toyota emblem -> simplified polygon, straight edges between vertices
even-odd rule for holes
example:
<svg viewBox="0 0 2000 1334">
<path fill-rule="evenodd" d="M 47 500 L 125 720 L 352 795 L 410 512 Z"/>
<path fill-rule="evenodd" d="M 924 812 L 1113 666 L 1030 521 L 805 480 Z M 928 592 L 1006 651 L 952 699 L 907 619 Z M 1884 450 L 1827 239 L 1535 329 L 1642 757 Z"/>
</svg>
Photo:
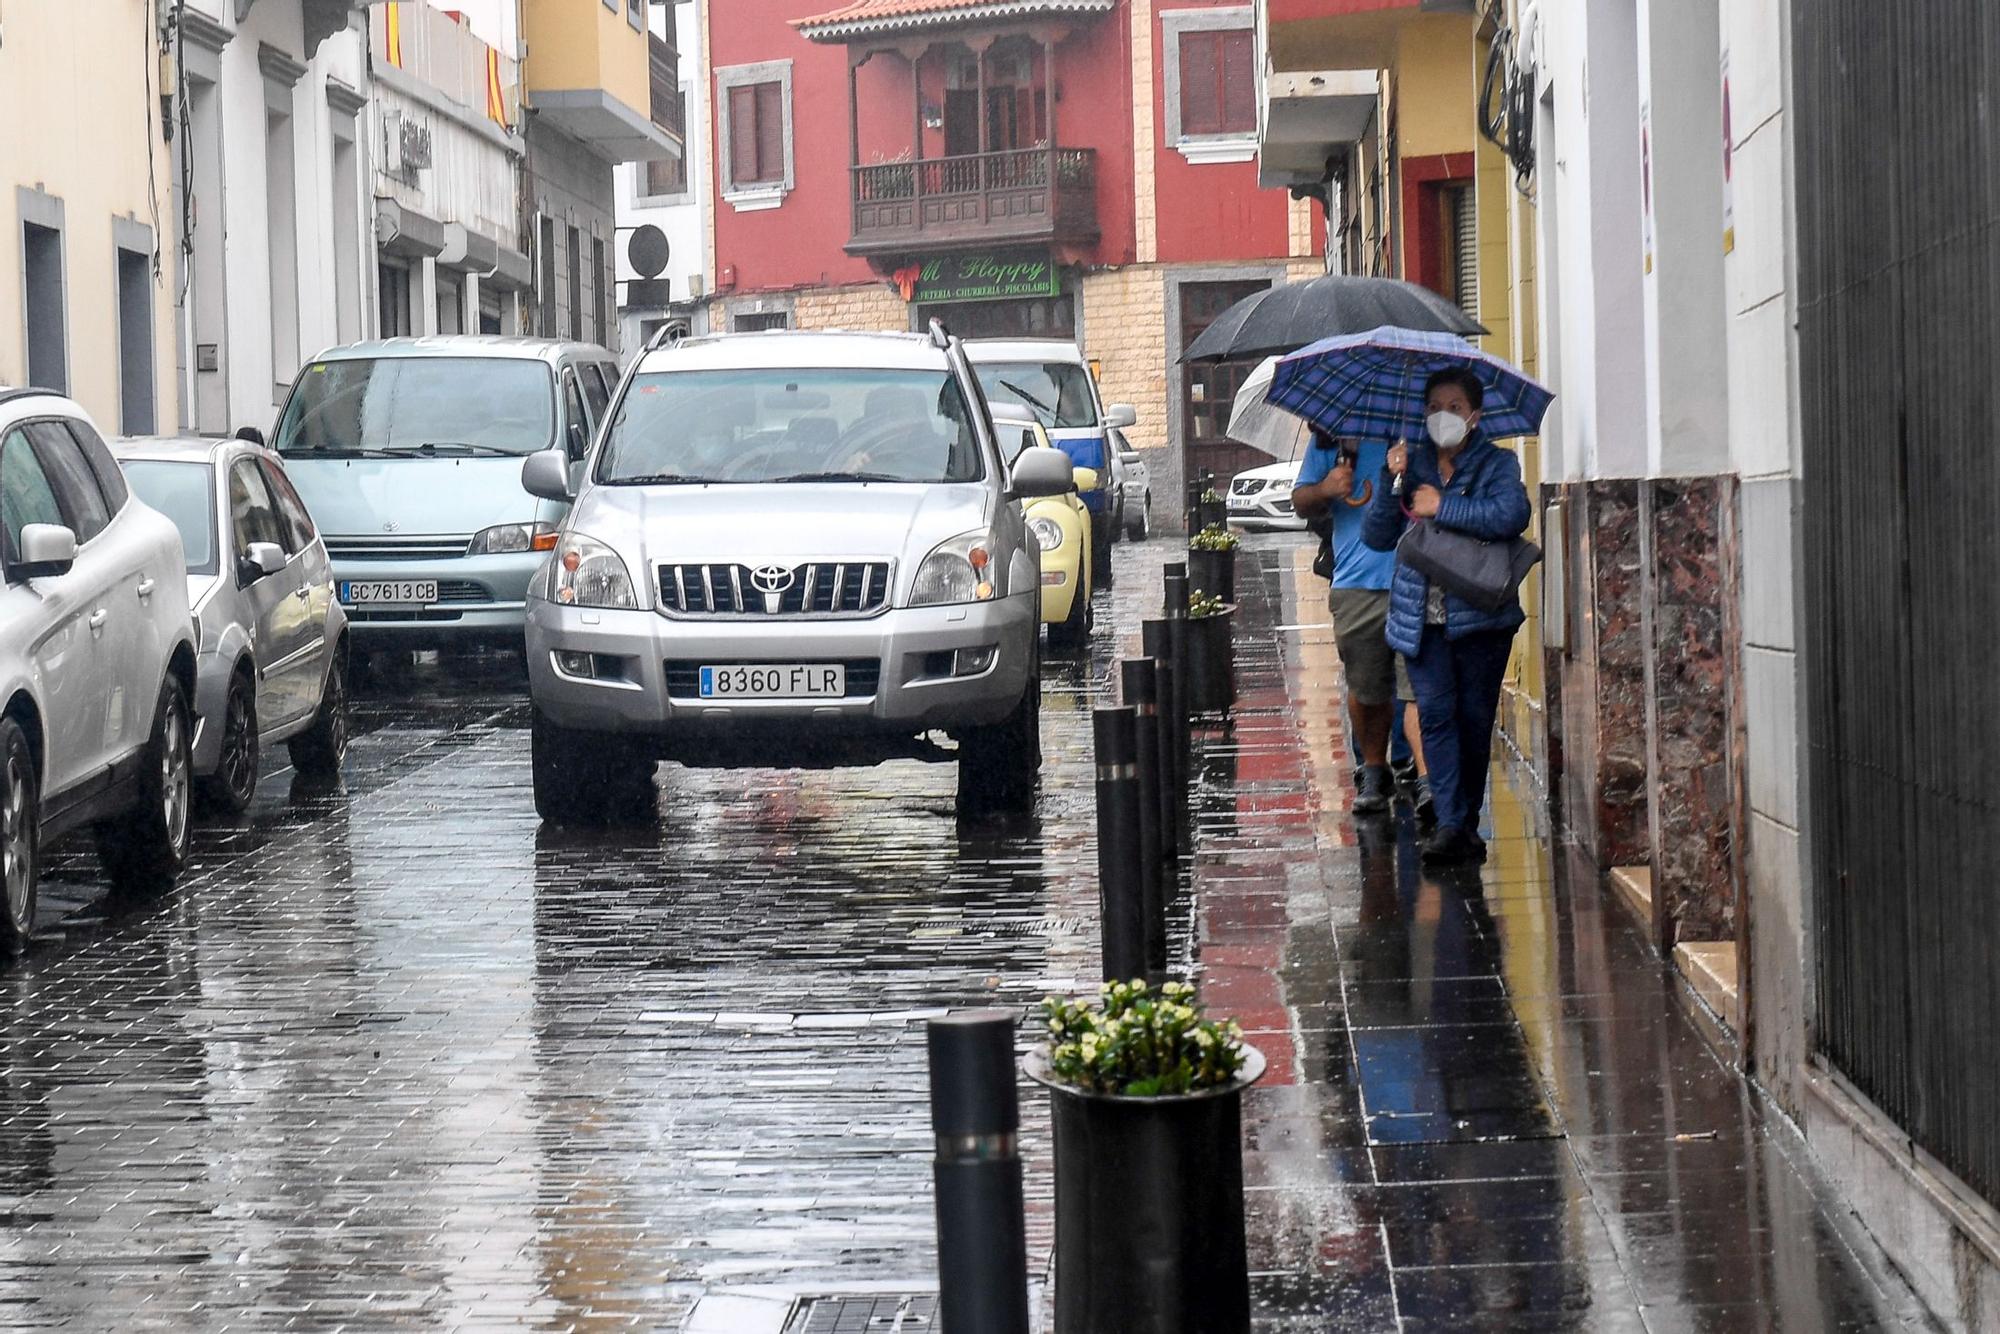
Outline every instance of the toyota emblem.
<svg viewBox="0 0 2000 1334">
<path fill-rule="evenodd" d="M 751 583 L 755 590 L 766 595 L 780 595 L 790 588 L 794 579 L 794 572 L 789 568 L 776 565 L 763 565 L 751 570 Z"/>
</svg>

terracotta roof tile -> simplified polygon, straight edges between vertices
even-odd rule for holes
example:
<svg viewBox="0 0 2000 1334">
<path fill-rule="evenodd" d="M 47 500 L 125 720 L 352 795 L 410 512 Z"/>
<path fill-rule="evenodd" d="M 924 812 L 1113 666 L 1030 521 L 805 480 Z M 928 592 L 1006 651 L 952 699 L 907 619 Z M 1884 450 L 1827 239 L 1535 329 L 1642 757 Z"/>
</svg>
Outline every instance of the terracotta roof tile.
<svg viewBox="0 0 2000 1334">
<path fill-rule="evenodd" d="M 819 41 L 844 41 L 851 37 L 915 30 L 983 19 L 1001 19 L 1046 14 L 1087 14 L 1111 11 L 1116 0 L 855 0 L 841 8 L 826 13 L 793 21 L 793 26 L 809 38 Z"/>
</svg>

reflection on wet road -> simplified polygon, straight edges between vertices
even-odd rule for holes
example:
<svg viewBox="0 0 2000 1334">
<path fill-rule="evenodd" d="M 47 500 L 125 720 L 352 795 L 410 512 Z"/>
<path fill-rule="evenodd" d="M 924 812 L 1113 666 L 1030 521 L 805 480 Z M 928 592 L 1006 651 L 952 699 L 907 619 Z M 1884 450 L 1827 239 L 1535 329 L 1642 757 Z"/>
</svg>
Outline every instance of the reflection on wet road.
<svg viewBox="0 0 2000 1334">
<path fill-rule="evenodd" d="M 1047 991 L 1093 985 L 1097 964 L 1088 709 L 1157 597 L 1158 545 L 1124 549 L 1090 662 L 1048 666 L 1044 795 L 1032 820 L 975 830 L 954 820 L 952 769 L 906 761 L 854 772 L 661 772 L 658 826 L 639 834 L 542 832 L 529 802 L 525 706 L 506 667 L 430 669 L 368 694 L 345 790 L 317 794 L 272 771 L 240 826 L 204 830 L 192 876 L 157 904 L 107 901 L 81 844 L 57 858 L 36 950 L 0 971 L 0 1318 L 13 1327 L 674 1326 L 699 1305 L 710 1328 L 777 1329 L 787 1295 L 931 1282 L 930 1155 L 921 1018 L 952 1005 L 1029 1006 Z M 1877 1323 L 1895 1304 L 1801 1169 L 1802 1154 L 1708 1052 L 1661 975 L 1591 889 L 1554 886 L 1547 853 L 1503 788 L 1484 881 L 1419 876 L 1406 830 L 1355 831 L 1344 815 L 1330 637 L 1276 626 L 1323 620 L 1296 543 L 1274 539 L 1246 551 L 1237 719 L 1203 740 L 1197 906 L 1175 933 L 1212 1006 L 1239 1015 L 1272 1061 L 1247 1127 L 1256 1290 L 1266 1329 L 1829 1328 Z M 1031 1256 L 1045 1266 L 1049 1247 L 1046 1112 L 1027 1098 Z"/>
</svg>

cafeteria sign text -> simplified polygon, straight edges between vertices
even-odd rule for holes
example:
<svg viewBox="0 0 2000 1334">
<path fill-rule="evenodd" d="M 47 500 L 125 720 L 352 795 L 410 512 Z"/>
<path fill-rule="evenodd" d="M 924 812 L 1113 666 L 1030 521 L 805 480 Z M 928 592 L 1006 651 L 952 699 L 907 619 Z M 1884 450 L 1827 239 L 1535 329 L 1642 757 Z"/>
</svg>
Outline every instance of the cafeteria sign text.
<svg viewBox="0 0 2000 1334">
<path fill-rule="evenodd" d="M 1025 252 L 980 252 L 915 259 L 891 273 L 891 279 L 904 301 L 934 303 L 1019 298 L 1051 297 L 1060 294 L 1059 276 L 1047 253 Z"/>
</svg>

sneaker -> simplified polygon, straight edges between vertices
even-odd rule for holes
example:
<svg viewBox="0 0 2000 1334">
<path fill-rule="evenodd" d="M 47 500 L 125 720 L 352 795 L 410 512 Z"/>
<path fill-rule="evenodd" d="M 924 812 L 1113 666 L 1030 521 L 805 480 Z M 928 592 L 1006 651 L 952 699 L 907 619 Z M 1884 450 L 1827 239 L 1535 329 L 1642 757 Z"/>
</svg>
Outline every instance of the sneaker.
<svg viewBox="0 0 2000 1334">
<path fill-rule="evenodd" d="M 1391 768 L 1401 799 L 1407 803 L 1413 803 L 1416 786 L 1420 779 L 1414 758 L 1400 763 L 1392 763 Z"/>
<path fill-rule="evenodd" d="M 1428 828 L 1434 825 L 1436 820 L 1436 813 L 1433 793 L 1428 776 L 1418 775 L 1415 780 L 1411 804 L 1418 823 L 1421 827 Z"/>
<path fill-rule="evenodd" d="M 1357 814 L 1379 814 L 1389 810 L 1391 802 L 1392 780 L 1388 766 L 1368 766 L 1363 768 L 1357 786 L 1357 794 L 1352 804 L 1352 811 Z"/>
<path fill-rule="evenodd" d="M 1425 863 L 1456 864 L 1475 862 L 1483 858 L 1483 848 L 1474 836 L 1461 829 L 1451 826 L 1443 826 L 1433 831 L 1423 842 L 1421 856 Z"/>
</svg>

